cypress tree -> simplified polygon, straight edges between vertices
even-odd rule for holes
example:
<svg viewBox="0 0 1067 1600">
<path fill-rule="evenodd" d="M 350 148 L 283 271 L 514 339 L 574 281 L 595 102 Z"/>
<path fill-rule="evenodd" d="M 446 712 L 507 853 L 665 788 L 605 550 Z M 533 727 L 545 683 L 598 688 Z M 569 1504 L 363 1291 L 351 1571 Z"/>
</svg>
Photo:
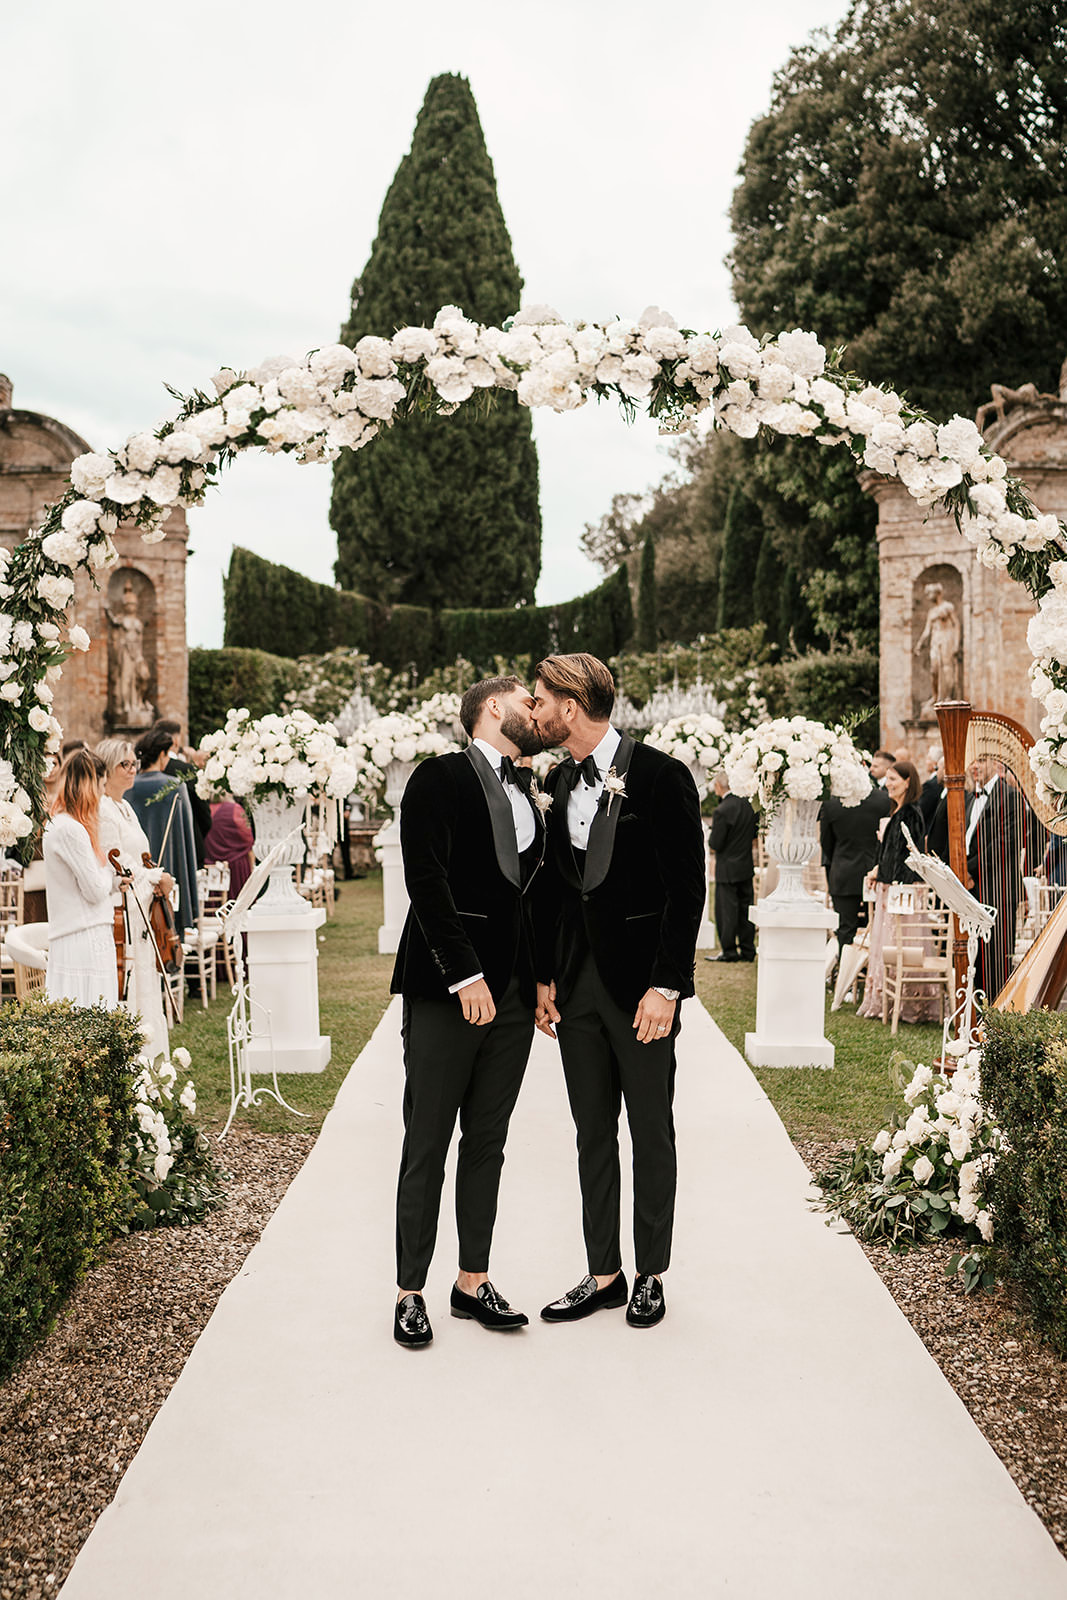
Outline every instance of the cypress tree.
<svg viewBox="0 0 1067 1600">
<path fill-rule="evenodd" d="M 640 566 L 637 617 L 637 648 L 642 651 L 655 651 L 659 640 L 657 583 L 655 565 L 655 544 L 652 536 L 648 535 L 644 541 Z"/>
<path fill-rule="evenodd" d="M 499 607 L 531 602 L 540 568 L 540 521 L 537 460 L 530 414 L 511 393 L 499 393 L 484 415 L 477 394 L 449 418 L 412 412 L 361 452 L 345 451 L 335 464 L 330 518 L 339 542 L 335 574 L 339 584 L 390 604 Z M 522 280 L 516 265 L 473 95 L 466 79 L 446 73 L 430 82 L 409 151 L 401 162 L 382 207 L 377 235 L 363 274 L 353 285 L 351 313 L 340 339 L 351 346 L 367 333 L 388 336 L 399 326 L 429 324 L 442 305 L 456 304 L 474 321 L 498 325 L 519 308 Z"/>
<path fill-rule="evenodd" d="M 754 574 L 752 598 L 753 614 L 752 621 L 766 624 L 768 643 L 780 643 L 780 637 L 783 574 L 781 559 L 770 532 L 765 532 L 761 540 Z"/>
<path fill-rule="evenodd" d="M 739 481 L 731 485 L 724 521 L 718 597 L 717 624 L 718 629 L 749 626 L 753 621 L 753 590 L 756 565 L 763 536 L 763 525 L 757 508 L 744 492 Z"/>
</svg>

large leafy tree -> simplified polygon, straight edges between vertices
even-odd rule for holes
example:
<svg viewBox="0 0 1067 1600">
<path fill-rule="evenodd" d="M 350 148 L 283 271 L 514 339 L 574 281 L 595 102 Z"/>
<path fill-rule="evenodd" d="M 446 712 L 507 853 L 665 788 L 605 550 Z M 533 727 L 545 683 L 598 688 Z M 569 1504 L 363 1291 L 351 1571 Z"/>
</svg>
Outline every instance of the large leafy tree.
<svg viewBox="0 0 1067 1600">
<path fill-rule="evenodd" d="M 972 412 L 995 381 L 1055 388 L 1067 322 L 1067 27 L 1062 7 L 1032 0 L 855 0 L 839 29 L 796 50 L 776 79 L 770 110 L 751 130 L 732 207 L 735 242 L 730 261 L 736 298 L 744 320 L 760 334 L 796 325 L 815 330 L 828 345 L 845 344 L 847 365 L 876 381 L 888 381 L 939 417 Z M 869 634 L 876 619 L 877 571 L 873 506 L 859 491 L 850 461 L 797 440 L 760 448 L 752 480 L 787 562 L 803 550 L 804 598 L 822 635 Z"/>
<path fill-rule="evenodd" d="M 503 606 L 531 602 L 540 568 L 540 522 L 537 461 L 529 412 L 508 392 L 479 408 L 475 398 L 449 418 L 414 411 L 362 452 L 344 452 L 335 465 L 330 520 L 338 538 L 337 580 L 343 585 L 387 602 L 442 606 Z M 445 74 L 430 82 L 411 143 L 385 198 L 369 260 L 353 286 L 351 314 L 340 335 L 350 345 L 366 334 L 388 335 L 401 325 L 429 323 L 442 305 L 455 304 L 476 321 L 498 324 L 519 308 L 522 281 L 516 265 L 473 95 L 465 78 Z"/>
</svg>

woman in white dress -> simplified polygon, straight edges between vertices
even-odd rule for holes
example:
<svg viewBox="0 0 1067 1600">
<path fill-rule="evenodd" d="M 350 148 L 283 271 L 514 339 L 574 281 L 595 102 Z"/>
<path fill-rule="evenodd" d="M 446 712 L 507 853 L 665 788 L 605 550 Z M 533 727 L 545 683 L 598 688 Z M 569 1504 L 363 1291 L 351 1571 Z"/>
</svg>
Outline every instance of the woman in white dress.
<svg viewBox="0 0 1067 1600">
<path fill-rule="evenodd" d="M 142 855 L 150 852 L 150 844 L 133 809 L 124 796 L 133 783 L 139 767 L 132 745 L 118 737 L 100 741 L 95 750 L 107 770 L 106 790 L 100 804 L 100 843 L 105 856 L 117 848 L 122 866 L 132 877 L 127 896 L 129 982 L 127 998 L 128 1009 L 139 1014 L 145 1035 L 145 1053 L 151 1061 L 162 1055 L 169 1057 L 169 1037 L 163 1003 L 162 978 L 148 920 L 153 896 L 167 896 L 173 888 L 173 878 L 160 868 L 145 868 Z"/>
<path fill-rule="evenodd" d="M 68 999 L 80 1006 L 118 1006 L 118 987 L 112 897 L 120 883 L 101 846 L 99 834 L 99 810 L 106 774 L 102 761 L 86 749 L 76 750 L 63 765 L 43 841 L 49 932 L 46 993 L 50 1000 Z"/>
</svg>

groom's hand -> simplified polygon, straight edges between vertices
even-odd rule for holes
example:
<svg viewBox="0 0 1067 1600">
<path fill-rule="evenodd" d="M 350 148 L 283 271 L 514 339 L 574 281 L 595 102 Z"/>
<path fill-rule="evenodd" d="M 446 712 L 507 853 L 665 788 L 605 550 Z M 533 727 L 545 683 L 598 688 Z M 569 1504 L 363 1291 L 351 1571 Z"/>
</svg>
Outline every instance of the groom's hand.
<svg viewBox="0 0 1067 1600">
<path fill-rule="evenodd" d="M 667 999 L 650 987 L 643 996 L 636 1011 L 633 1027 L 637 1032 L 638 1042 L 652 1042 L 668 1038 L 674 1018 L 676 1001 Z"/>
<path fill-rule="evenodd" d="M 474 1025 L 484 1025 L 490 1023 L 495 1016 L 496 1010 L 490 989 L 484 979 L 479 979 L 459 989 L 457 993 L 461 1003 L 464 1019 Z"/>
<path fill-rule="evenodd" d="M 535 1026 L 553 1040 L 557 1037 L 552 1024 L 560 1022 L 560 1014 L 555 1004 L 556 986 L 554 981 L 549 984 L 537 983 L 537 1001 L 535 1015 Z"/>
</svg>

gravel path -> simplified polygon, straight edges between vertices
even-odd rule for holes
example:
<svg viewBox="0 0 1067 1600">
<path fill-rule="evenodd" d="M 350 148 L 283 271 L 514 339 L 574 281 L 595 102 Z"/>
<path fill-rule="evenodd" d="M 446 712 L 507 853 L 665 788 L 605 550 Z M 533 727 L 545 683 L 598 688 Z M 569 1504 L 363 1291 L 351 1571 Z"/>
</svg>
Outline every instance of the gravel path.
<svg viewBox="0 0 1067 1600">
<path fill-rule="evenodd" d="M 77 1291 L 51 1334 L 0 1389 L 0 1600 L 32 1600 L 56 1594 L 96 1518 L 106 1505 L 229 1280 L 235 1275 L 313 1145 L 311 1135 L 268 1136 L 235 1129 L 224 1152 L 233 1177 L 227 1206 L 196 1228 L 158 1230 L 119 1241 Z M 900 1257 L 873 1245 L 864 1251 L 1054 1539 L 1067 1554 L 1067 1368 L 1028 1332 L 1012 1293 L 1004 1288 L 969 1298 L 943 1277 L 952 1246 L 934 1246 Z M 801 1143 L 800 1152 L 813 1171 L 823 1163 L 832 1146 Z M 916 1461 L 921 1464 L 922 1441 L 916 1439 Z"/>
<path fill-rule="evenodd" d="M 10 1600 L 55 1595 L 100 1512 L 104 1509 L 227 1284 L 235 1276 L 313 1145 L 312 1135 L 265 1136 L 242 1127 L 232 1131 L 223 1148 L 223 1164 L 232 1174 L 226 1206 L 195 1227 L 160 1229 L 120 1239 L 76 1291 L 51 1334 L 23 1362 L 0 1389 L 0 1598 Z"/>
<path fill-rule="evenodd" d="M 896 1256 L 885 1246 L 861 1245 L 867 1257 L 1026 1498 L 1063 1553 L 1067 1555 L 1067 1366 L 1033 1335 L 1014 1291 L 1004 1285 L 968 1297 L 944 1272 L 956 1248 L 950 1244 L 937 1244 Z M 839 1146 L 798 1142 L 798 1148 L 812 1172 L 819 1170 Z M 921 1463 L 923 1442 L 916 1440 L 916 1462 Z"/>
</svg>

